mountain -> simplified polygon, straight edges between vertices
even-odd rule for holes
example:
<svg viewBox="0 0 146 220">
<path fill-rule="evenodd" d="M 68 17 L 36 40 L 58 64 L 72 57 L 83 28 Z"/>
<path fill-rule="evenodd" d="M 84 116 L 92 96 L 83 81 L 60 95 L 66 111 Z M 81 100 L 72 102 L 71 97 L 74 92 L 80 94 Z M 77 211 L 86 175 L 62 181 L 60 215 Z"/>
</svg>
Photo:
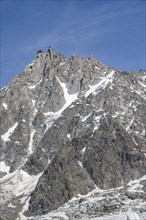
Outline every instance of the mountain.
<svg viewBox="0 0 146 220">
<path fill-rule="evenodd" d="M 144 219 L 146 214 L 146 119 L 146 71 L 133 72 L 129 73 L 121 71 L 103 64 L 92 57 L 88 58 L 80 58 L 75 55 L 70 58 L 61 53 L 57 53 L 50 47 L 47 52 L 38 51 L 35 60 L 25 68 L 21 74 L 14 78 L 10 84 L 1 90 L 0 100 L 1 104 L 1 159 L 0 164 L 1 170 L 0 174 L 1 178 L 1 220 L 50 219 L 100 219 L 117 219 Z"/>
</svg>

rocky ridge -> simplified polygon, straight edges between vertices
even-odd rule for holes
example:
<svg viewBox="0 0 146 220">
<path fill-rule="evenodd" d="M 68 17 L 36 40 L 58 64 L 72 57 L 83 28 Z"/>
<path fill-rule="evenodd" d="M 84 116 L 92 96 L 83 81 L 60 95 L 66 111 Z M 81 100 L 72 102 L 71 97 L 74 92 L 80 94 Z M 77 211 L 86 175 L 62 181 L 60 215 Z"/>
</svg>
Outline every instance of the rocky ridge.
<svg viewBox="0 0 146 220">
<path fill-rule="evenodd" d="M 23 210 L 25 216 L 40 216 L 58 208 L 80 194 L 84 195 L 90 192 L 96 188 L 107 189 L 118 187 L 128 183 L 129 181 L 142 177 L 146 172 L 146 124 L 144 119 L 146 114 L 146 72 L 144 71 L 130 73 L 122 72 L 107 66 L 97 61 L 92 57 L 88 58 L 74 56 L 67 58 L 62 54 L 55 53 L 51 48 L 46 52 L 39 51 L 34 61 L 6 87 L 1 90 L 1 96 L 0 100 L 1 104 L 1 168 L 2 219 L 16 219 L 19 214 Z M 69 217 L 69 219 L 80 219 L 80 217 Z M 27 203 L 27 209 L 23 208 Z"/>
</svg>

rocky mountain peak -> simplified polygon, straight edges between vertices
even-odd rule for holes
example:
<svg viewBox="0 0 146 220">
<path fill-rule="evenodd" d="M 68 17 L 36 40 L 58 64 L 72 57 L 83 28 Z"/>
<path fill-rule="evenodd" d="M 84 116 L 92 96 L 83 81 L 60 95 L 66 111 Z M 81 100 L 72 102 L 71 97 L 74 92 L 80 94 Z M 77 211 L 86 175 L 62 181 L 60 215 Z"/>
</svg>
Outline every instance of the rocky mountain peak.
<svg viewBox="0 0 146 220">
<path fill-rule="evenodd" d="M 145 175 L 146 171 L 146 124 L 144 119 L 146 114 L 146 72 L 144 71 L 130 73 L 119 71 L 114 68 L 106 66 L 92 57 L 88 58 L 75 56 L 68 58 L 63 53 L 56 53 L 50 46 L 47 52 L 38 51 L 34 60 L 31 64 L 27 66 L 21 74 L 14 78 L 10 84 L 1 90 L 0 100 L 1 104 L 1 159 L 0 163 L 1 167 L 2 203 L 2 219 L 16 219 L 19 215 L 19 219 L 32 219 L 30 217 L 45 214 L 63 206 L 63 204 L 69 202 L 73 197 L 77 197 L 81 194 L 84 195 L 98 188 L 102 190 L 124 186 L 131 180 L 138 179 Z M 32 217 L 33 219 L 40 219 L 41 217 Z M 82 219 L 79 213 L 79 217 L 75 219 Z M 9 212 L 6 207 L 10 207 Z M 116 206 L 114 210 L 119 210 Z M 71 216 L 70 212 L 66 215 Z"/>
</svg>

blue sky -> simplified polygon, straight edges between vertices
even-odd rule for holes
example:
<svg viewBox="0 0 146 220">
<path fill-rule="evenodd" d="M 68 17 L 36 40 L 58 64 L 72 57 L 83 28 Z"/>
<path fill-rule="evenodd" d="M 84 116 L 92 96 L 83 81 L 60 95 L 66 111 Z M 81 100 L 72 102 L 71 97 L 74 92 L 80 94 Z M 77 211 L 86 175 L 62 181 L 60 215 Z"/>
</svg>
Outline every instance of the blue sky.
<svg viewBox="0 0 146 220">
<path fill-rule="evenodd" d="M 120 70 L 125 70 L 129 71 L 142 69 L 146 69 L 145 57 L 146 49 L 146 41 L 145 4 L 145 0 L 65 0 L 52 1 L 50 0 L 1 0 L 1 87 L 2 87 L 9 83 L 15 75 L 17 75 L 22 72 L 25 67 L 35 58 L 36 52 L 40 49 L 46 51 L 50 45 L 58 52 L 62 52 L 68 57 L 74 54 L 87 57 L 93 56 L 98 60 L 110 66 L 116 67 Z"/>
</svg>

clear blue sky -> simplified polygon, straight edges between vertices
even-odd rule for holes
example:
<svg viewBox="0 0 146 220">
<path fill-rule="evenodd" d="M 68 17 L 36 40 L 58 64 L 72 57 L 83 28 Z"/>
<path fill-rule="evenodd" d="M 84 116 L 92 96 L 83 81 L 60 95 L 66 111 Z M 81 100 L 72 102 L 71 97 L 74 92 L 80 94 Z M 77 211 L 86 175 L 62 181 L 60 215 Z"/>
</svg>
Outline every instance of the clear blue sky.
<svg viewBox="0 0 146 220">
<path fill-rule="evenodd" d="M 15 75 L 21 73 L 26 66 L 35 58 L 36 52 L 40 49 L 46 51 L 50 45 L 58 52 L 62 52 L 68 57 L 74 54 L 87 57 L 92 55 L 98 60 L 106 64 L 117 68 L 121 70 L 126 70 L 130 71 L 134 70 L 145 69 L 146 65 L 145 61 L 146 57 L 146 41 L 145 4 L 145 0 L 93 0 L 60 0 L 56 1 L 46 0 L 1 0 L 1 87 L 2 87 L 9 83 Z"/>
</svg>

